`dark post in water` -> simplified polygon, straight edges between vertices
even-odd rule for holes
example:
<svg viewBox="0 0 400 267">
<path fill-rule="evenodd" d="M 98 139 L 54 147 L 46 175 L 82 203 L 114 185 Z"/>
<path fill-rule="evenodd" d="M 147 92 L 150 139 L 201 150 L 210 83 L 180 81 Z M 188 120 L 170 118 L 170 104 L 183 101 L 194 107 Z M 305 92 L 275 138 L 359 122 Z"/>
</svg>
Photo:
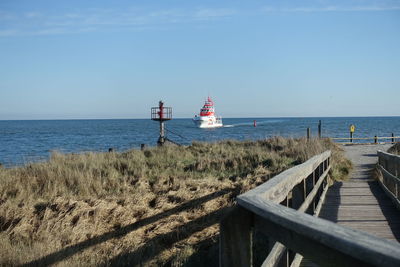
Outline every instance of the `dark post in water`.
<svg viewBox="0 0 400 267">
<path fill-rule="evenodd" d="M 172 119 L 172 108 L 170 107 L 164 107 L 164 103 L 161 101 L 159 101 L 159 105 L 160 106 L 151 108 L 151 119 L 157 121 L 159 121 L 160 125 L 160 135 L 158 141 L 157 140 L 158 145 L 162 146 L 164 143 L 166 139 L 165 134 L 165 127 L 164 122 Z"/>
<path fill-rule="evenodd" d="M 308 126 L 307 131 L 307 140 L 310 140 L 311 134 L 310 128 Z"/>
<path fill-rule="evenodd" d="M 321 120 L 319 120 L 318 129 L 318 138 L 321 138 L 321 134 L 322 126 Z"/>
</svg>

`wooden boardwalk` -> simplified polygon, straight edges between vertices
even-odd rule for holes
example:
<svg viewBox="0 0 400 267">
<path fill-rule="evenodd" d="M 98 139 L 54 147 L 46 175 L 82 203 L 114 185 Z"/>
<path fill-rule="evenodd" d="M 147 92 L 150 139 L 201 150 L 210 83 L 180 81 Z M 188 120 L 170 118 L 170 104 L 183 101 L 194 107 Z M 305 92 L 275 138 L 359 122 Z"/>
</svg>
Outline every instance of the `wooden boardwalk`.
<svg viewBox="0 0 400 267">
<path fill-rule="evenodd" d="M 298 266 L 307 262 L 301 259 L 306 259 L 320 265 L 341 266 L 400 266 L 400 244 L 398 240 L 400 214 L 387 199 L 371 179 L 368 172 L 376 160 L 376 151 L 379 146 L 355 146 L 346 148 L 347 156 L 353 160 L 355 167 L 351 181 L 335 185 L 329 194 L 329 199 L 321 210 L 322 205 L 329 190 L 327 183 L 327 179 L 331 166 L 332 153 L 328 150 L 279 174 L 266 182 L 237 197 L 237 203 L 220 223 L 220 266 L 278 266 L 282 263 L 286 266 Z M 385 172 L 388 186 L 392 189 L 391 181 L 397 185 L 397 180 Z M 380 153 L 380 161 L 386 166 L 389 161 L 384 156 L 391 156 Z M 325 220 L 308 214 L 322 214 Z M 395 160 L 397 165 L 398 157 L 391 157 Z M 381 150 L 388 148 L 380 145 Z M 357 231 L 350 228 L 361 230 Z"/>
<path fill-rule="evenodd" d="M 356 146 L 344 146 L 347 157 L 352 160 L 354 167 L 353 172 L 351 173 L 349 181 L 337 183 L 329 188 L 319 217 L 329 220 L 341 225 L 369 233 L 378 237 L 400 242 L 400 212 L 393 204 L 380 187 L 377 181 L 372 179 L 371 170 L 377 161 L 376 150 L 385 150 L 391 145 L 358 145 Z"/>
</svg>

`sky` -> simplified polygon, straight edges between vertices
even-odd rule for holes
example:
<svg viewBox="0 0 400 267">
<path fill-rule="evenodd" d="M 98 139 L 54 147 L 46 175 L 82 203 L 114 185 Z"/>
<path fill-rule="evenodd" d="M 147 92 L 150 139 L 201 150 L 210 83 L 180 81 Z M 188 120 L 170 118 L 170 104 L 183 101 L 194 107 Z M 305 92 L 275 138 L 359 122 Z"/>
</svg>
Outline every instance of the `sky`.
<svg viewBox="0 0 400 267">
<path fill-rule="evenodd" d="M 0 120 L 27 119 L 77 119 L 150 118 L 150 108 L 162 100 L 173 109 L 173 116 L 177 118 L 189 118 L 198 113 L 208 94 L 215 102 L 217 114 L 223 117 L 310 117 L 333 116 L 400 116 L 400 0 L 296 1 L 263 1 L 259 0 L 237 1 L 181 1 L 173 0 L 137 1 L 106 1 L 0 0 Z"/>
</svg>

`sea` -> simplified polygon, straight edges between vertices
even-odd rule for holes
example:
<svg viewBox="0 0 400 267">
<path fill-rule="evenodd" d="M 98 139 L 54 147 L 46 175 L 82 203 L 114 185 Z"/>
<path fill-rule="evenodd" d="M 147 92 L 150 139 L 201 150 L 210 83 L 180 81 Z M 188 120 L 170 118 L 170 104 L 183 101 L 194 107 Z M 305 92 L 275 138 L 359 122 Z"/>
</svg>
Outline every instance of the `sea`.
<svg viewBox="0 0 400 267">
<path fill-rule="evenodd" d="M 132 149 L 140 149 L 141 143 L 150 146 L 156 146 L 159 134 L 159 123 L 148 119 L 109 119 L 105 120 L 98 119 L 94 120 L 0 120 L 0 164 L 5 167 L 12 167 L 47 160 L 53 151 L 64 153 L 105 152 L 111 148 L 120 152 Z M 294 137 L 304 137 L 307 133 L 307 128 L 311 129 L 311 136 L 317 136 L 319 120 L 321 121 L 323 137 L 349 137 L 350 125 L 355 125 L 354 137 L 365 137 L 372 138 L 376 135 L 380 137 L 400 136 L 400 117 L 340 117 L 312 118 L 223 118 L 224 127 L 212 129 L 200 129 L 195 126 L 191 119 L 174 119 L 166 122 L 167 138 L 182 145 L 190 145 L 193 141 L 208 142 L 231 139 L 238 140 L 259 140 L 275 136 Z"/>
</svg>

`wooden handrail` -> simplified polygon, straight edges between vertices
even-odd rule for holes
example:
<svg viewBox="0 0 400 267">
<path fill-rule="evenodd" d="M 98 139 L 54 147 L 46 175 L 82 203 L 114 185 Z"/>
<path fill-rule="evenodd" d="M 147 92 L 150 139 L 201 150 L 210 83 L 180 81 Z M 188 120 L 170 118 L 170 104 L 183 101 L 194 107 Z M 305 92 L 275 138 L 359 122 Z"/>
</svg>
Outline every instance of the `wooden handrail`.
<svg viewBox="0 0 400 267">
<path fill-rule="evenodd" d="M 400 155 L 391 154 L 380 150 L 379 149 L 377 153 L 378 155 L 378 163 L 383 167 L 394 175 L 396 176 L 400 175 Z"/>
<path fill-rule="evenodd" d="M 398 209 L 400 210 L 400 156 L 388 153 L 382 151 L 378 151 L 378 169 L 380 173 L 378 181 L 380 185 L 384 191 L 391 199 Z"/>
<path fill-rule="evenodd" d="M 306 212 L 317 215 L 321 207 L 322 201 L 325 196 L 328 186 L 327 180 L 330 167 L 330 162 L 331 152 L 327 151 L 319 155 L 316 155 L 304 163 L 289 169 L 276 176 L 267 182 L 247 192 L 240 196 L 249 197 L 261 196 L 265 199 L 277 203 L 283 203 L 302 212 Z M 221 265 L 224 266 L 246 266 L 246 262 L 249 263 L 251 252 L 248 248 L 240 248 L 229 245 L 232 235 L 238 240 L 244 240 L 248 243 L 250 239 L 247 232 L 242 235 L 236 231 L 238 226 L 234 222 L 240 223 L 240 228 L 250 227 L 251 222 L 248 218 L 253 216 L 239 207 L 221 222 Z M 270 240 L 270 252 L 263 265 L 276 265 L 282 259 L 285 254 L 288 258 L 287 248 L 278 242 Z M 300 255 L 295 256 L 301 260 Z"/>
<path fill-rule="evenodd" d="M 366 266 L 370 265 L 383 266 L 399 266 L 400 262 L 400 244 L 383 239 L 358 231 L 338 225 L 329 221 L 314 217 L 266 200 L 261 197 L 249 197 L 243 196 L 238 199 L 238 203 L 243 207 L 255 214 L 255 225 L 266 235 L 272 237 L 291 249 L 309 258 L 314 262 L 321 265 L 342 266 Z"/>
<path fill-rule="evenodd" d="M 287 266 L 299 266 L 303 256 L 307 257 L 314 262 L 324 265 L 377 265 L 400 266 L 400 244 L 378 238 L 368 234 L 347 228 L 313 216 L 318 215 L 328 188 L 328 181 L 331 152 L 327 151 L 319 155 L 313 157 L 304 163 L 285 171 L 259 186 L 237 197 L 238 205 L 220 223 L 220 266 L 252 266 L 258 264 L 264 266 L 275 266 L 282 262 Z M 262 244 L 266 245 L 264 252 L 261 256 L 266 259 L 261 261 L 253 253 L 253 247 L 260 243 L 260 239 L 264 240 Z"/>
<path fill-rule="evenodd" d="M 394 136 L 392 137 L 369 137 L 359 138 L 339 137 L 331 138 L 329 139 L 336 140 L 370 140 L 379 139 L 377 140 L 382 139 L 400 139 L 400 136 Z"/>
<path fill-rule="evenodd" d="M 298 209 L 298 211 L 305 212 L 309 208 L 317 194 L 320 192 L 320 188 L 322 184 L 327 176 L 330 169 L 330 165 L 327 168 L 318 180 L 311 192 L 309 193 L 304 201 Z M 276 264 L 286 251 L 286 247 L 282 244 L 278 242 L 276 242 L 271 250 L 271 251 L 266 259 L 261 266 L 275 266 Z M 318 216 L 322 205 L 323 201 L 319 200 L 317 206 L 314 211 L 314 216 Z M 320 199 L 324 199 L 328 188 L 328 184 L 323 188 L 323 192 Z M 297 261 L 301 262 L 302 256 L 296 253 Z"/>
<path fill-rule="evenodd" d="M 304 163 L 293 167 L 285 171 L 266 182 L 255 188 L 241 195 L 250 197 L 253 196 L 261 196 L 267 200 L 275 201 L 273 202 L 278 203 L 282 202 L 293 188 L 305 179 L 317 169 L 322 162 L 329 159 L 331 155 L 331 151 L 327 151 L 319 155 L 313 157 Z"/>
</svg>

